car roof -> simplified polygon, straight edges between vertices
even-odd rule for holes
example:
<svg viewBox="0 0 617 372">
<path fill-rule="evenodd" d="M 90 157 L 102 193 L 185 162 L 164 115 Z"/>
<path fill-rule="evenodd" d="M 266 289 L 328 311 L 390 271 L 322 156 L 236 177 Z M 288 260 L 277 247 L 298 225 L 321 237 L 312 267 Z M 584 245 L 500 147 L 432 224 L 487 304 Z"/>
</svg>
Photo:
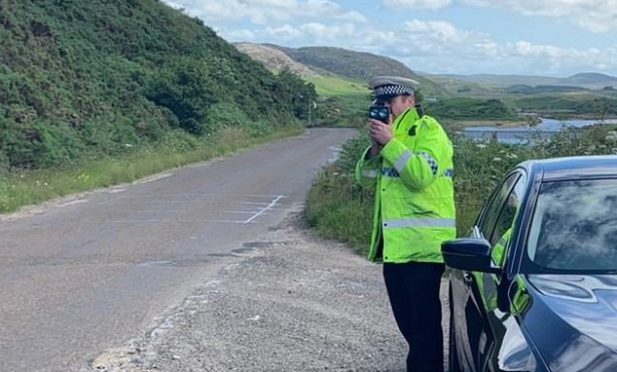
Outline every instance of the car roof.
<svg viewBox="0 0 617 372">
<path fill-rule="evenodd" d="M 605 177 L 609 178 L 613 177 L 617 177 L 617 155 L 609 155 L 605 156 L 588 156 L 566 157 L 526 161 L 518 165 L 526 170 L 533 178 L 540 177 L 544 181 L 553 181 L 573 179 Z"/>
</svg>

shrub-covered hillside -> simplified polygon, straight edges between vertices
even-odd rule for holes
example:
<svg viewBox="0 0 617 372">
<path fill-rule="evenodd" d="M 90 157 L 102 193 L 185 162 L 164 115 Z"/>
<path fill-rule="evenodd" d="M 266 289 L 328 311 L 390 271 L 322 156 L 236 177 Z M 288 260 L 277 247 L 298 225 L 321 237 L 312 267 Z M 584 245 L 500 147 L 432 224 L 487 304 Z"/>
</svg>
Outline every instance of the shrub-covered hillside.
<svg viewBox="0 0 617 372">
<path fill-rule="evenodd" d="M 178 130 L 199 136 L 210 135 L 225 126 L 239 126 L 254 134 L 261 134 L 291 123 L 295 117 L 304 117 L 306 96 L 315 95 L 314 88 L 290 74 L 274 75 L 226 42 L 198 20 L 188 17 L 156 0 L 0 0 L 0 170 L 10 168 L 35 168 L 70 164 L 85 157 L 96 157 L 115 154 L 148 142 L 157 141 Z"/>
<path fill-rule="evenodd" d="M 438 118 L 450 118 L 475 120 L 498 119 L 507 119 L 511 120 L 517 117 L 512 108 L 508 107 L 505 103 L 497 99 L 479 99 L 467 97 L 454 97 L 430 103 L 428 109 L 430 113 Z"/>
</svg>

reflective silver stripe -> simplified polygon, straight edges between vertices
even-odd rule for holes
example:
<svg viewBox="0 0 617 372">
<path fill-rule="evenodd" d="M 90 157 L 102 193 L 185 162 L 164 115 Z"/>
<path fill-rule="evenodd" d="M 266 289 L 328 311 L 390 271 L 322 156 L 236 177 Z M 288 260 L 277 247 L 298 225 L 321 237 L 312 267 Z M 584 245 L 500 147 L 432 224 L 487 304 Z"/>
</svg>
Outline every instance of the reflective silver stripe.
<svg viewBox="0 0 617 372">
<path fill-rule="evenodd" d="M 406 164 L 407 164 L 408 160 L 412 157 L 412 153 L 411 152 L 407 150 L 401 156 L 396 162 L 394 165 L 395 169 L 400 173 L 402 173 Z"/>
<path fill-rule="evenodd" d="M 362 174 L 363 176 L 369 178 L 376 178 L 377 176 L 377 171 L 373 170 L 366 170 L 362 172 Z"/>
<path fill-rule="evenodd" d="M 455 228 L 456 224 L 455 219 L 424 218 L 420 218 L 416 219 L 410 219 L 388 220 L 383 221 L 383 228 L 403 228 L 407 227 L 426 228 Z"/>
<path fill-rule="evenodd" d="M 448 169 L 444 172 L 443 176 L 446 177 L 453 178 L 454 176 L 454 169 Z"/>
</svg>

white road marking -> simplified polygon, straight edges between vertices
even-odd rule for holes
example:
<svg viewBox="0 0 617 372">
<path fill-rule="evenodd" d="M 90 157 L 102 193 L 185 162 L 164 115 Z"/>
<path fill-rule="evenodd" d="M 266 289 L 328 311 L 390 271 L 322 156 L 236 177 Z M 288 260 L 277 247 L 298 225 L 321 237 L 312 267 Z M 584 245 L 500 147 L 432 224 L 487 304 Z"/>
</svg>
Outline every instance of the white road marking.
<svg viewBox="0 0 617 372">
<path fill-rule="evenodd" d="M 222 193 L 210 193 L 192 192 L 190 193 L 172 193 L 164 194 L 166 193 L 158 194 L 145 194 L 132 196 L 132 198 L 149 198 L 153 197 L 160 198 L 164 198 L 177 196 L 182 197 L 207 196 L 210 196 L 218 198 L 224 196 L 246 197 L 261 198 L 274 198 L 280 195 L 255 194 L 244 194 Z"/>
<path fill-rule="evenodd" d="M 91 222 L 94 224 L 107 224 L 118 223 L 122 224 L 131 223 L 154 223 L 177 224 L 187 224 L 195 222 L 194 220 L 180 220 L 158 219 L 125 219 L 121 220 L 111 220 Z M 246 220 L 230 220 L 208 219 L 202 219 L 203 222 L 222 223 L 247 224 Z M 88 223 L 87 221 L 82 223 Z M 255 223 L 254 221 L 250 223 Z"/>
<path fill-rule="evenodd" d="M 283 195 L 279 195 L 265 208 L 264 208 L 245 221 L 244 220 L 245 225 L 246 223 L 250 223 L 255 219 L 263 214 L 271 208 L 275 206 L 278 201 L 284 197 Z"/>
<path fill-rule="evenodd" d="M 224 211 L 222 213 L 240 214 L 253 214 L 257 212 L 253 211 Z"/>
<path fill-rule="evenodd" d="M 226 210 L 218 212 L 225 214 L 251 215 L 246 219 L 240 220 L 233 218 L 241 216 L 231 216 L 233 219 L 204 219 L 203 222 L 237 224 L 253 224 L 258 222 L 255 221 L 258 217 L 268 215 L 270 211 L 287 210 L 282 206 L 277 205 L 281 199 L 287 198 L 285 195 L 272 195 L 267 197 L 273 200 L 266 202 L 242 201 L 237 203 L 247 206 L 252 206 L 256 208 L 250 211 L 251 207 L 244 211 L 242 206 L 236 210 Z M 136 218 L 134 219 L 125 219 L 104 221 L 103 223 L 165 223 L 170 224 L 185 223 L 185 221 L 166 218 Z M 157 204 L 190 202 L 191 203 L 202 203 L 215 202 L 219 199 L 213 200 L 184 200 L 180 201 L 167 198 L 156 200 Z M 195 195 L 204 196 L 205 194 L 171 194 L 170 196 L 181 196 Z M 263 198 L 267 196 L 263 195 L 238 195 L 244 197 L 256 197 Z M 206 194 L 219 197 L 222 194 Z M 151 212 L 153 211 L 145 210 L 141 212 Z M 142 194 L 141 198 L 145 198 Z M 140 199 L 140 196 L 135 197 Z M 122 197 L 117 199 L 124 199 Z"/>
</svg>

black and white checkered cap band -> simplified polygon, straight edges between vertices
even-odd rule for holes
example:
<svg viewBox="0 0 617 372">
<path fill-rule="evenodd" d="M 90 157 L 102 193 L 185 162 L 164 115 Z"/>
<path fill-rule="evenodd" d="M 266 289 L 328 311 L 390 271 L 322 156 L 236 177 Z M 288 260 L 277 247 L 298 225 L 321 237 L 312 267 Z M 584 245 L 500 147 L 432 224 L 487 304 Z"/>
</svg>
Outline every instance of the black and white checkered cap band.
<svg viewBox="0 0 617 372">
<path fill-rule="evenodd" d="M 385 85 L 374 88 L 374 94 L 376 98 L 386 98 L 393 97 L 401 95 L 413 95 L 414 91 L 412 87 L 401 85 Z"/>
</svg>

